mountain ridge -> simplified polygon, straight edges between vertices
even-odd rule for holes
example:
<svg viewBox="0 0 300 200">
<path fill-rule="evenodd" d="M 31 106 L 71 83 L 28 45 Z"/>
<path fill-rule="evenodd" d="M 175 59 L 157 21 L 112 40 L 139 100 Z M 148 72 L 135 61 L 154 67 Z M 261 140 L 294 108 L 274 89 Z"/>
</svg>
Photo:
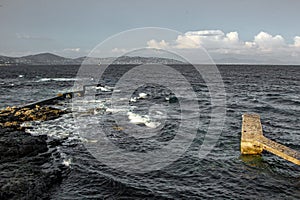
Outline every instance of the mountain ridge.
<svg viewBox="0 0 300 200">
<path fill-rule="evenodd" d="M 23 65 L 81 65 L 82 63 L 87 64 L 113 63 L 116 64 L 147 64 L 151 63 L 156 64 L 182 64 L 185 63 L 174 59 L 165 58 L 151 57 L 144 57 L 134 56 L 136 57 L 123 56 L 115 58 L 115 57 L 98 58 L 85 56 L 76 58 L 70 58 L 64 57 L 51 53 L 38 53 L 40 54 L 29 55 L 25 56 L 17 57 L 0 56 L 0 66 Z"/>
<path fill-rule="evenodd" d="M 129 57 L 131 56 L 111 57 L 99 58 L 93 57 L 83 56 L 75 58 L 70 58 L 61 56 L 51 53 L 46 52 L 37 54 L 15 57 L 4 56 L 0 55 L 0 66 L 27 65 L 80 65 L 83 63 L 87 65 L 104 64 L 111 64 L 113 61 L 113 64 L 187 64 L 187 63 L 175 59 L 154 57 L 145 57 L 137 56 Z M 229 65 L 227 64 L 236 65 L 246 64 L 249 65 L 300 65 L 296 63 L 285 63 L 280 60 L 276 59 L 256 60 L 244 58 L 226 57 L 228 58 L 215 58 L 214 60 L 215 64 L 220 65 Z"/>
</svg>

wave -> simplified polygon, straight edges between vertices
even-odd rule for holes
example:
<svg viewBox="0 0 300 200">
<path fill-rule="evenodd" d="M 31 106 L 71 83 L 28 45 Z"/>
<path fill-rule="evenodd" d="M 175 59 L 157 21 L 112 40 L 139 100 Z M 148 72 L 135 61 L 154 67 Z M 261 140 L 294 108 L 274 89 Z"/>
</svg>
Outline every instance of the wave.
<svg viewBox="0 0 300 200">
<path fill-rule="evenodd" d="M 42 82 L 57 81 L 68 81 L 66 82 L 71 81 L 76 81 L 79 79 L 75 78 L 42 78 L 34 82 Z"/>
</svg>

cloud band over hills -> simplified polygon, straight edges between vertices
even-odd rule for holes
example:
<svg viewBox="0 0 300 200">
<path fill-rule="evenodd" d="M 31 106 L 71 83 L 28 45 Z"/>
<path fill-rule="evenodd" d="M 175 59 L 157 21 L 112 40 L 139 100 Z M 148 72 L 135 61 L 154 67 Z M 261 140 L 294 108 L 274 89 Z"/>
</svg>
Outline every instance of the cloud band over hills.
<svg viewBox="0 0 300 200">
<path fill-rule="evenodd" d="M 200 31 L 189 31 L 177 37 L 175 41 L 170 41 L 160 40 L 162 41 L 151 40 L 147 42 L 148 47 L 152 48 L 171 49 L 186 49 L 205 48 L 214 59 L 219 59 L 232 57 L 246 59 L 255 59 L 259 62 L 275 60 L 274 61 L 280 61 L 284 63 L 300 63 L 300 36 L 295 36 L 293 39 L 293 43 L 287 43 L 285 38 L 280 35 L 272 35 L 266 32 L 261 31 L 261 32 L 254 36 L 253 40 L 249 41 L 244 41 L 239 38 L 239 32 L 231 32 L 225 33 L 221 30 L 202 30 Z"/>
</svg>

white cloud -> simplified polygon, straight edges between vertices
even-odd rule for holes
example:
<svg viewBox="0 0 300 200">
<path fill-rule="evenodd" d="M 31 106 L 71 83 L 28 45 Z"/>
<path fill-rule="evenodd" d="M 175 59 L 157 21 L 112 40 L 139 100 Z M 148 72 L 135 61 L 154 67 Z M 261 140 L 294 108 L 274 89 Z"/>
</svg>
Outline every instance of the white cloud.
<svg viewBox="0 0 300 200">
<path fill-rule="evenodd" d="M 240 45 L 239 37 L 237 32 L 230 32 L 226 34 L 220 30 L 206 30 L 204 31 L 200 31 L 188 32 L 183 35 L 179 35 L 176 40 L 177 45 L 175 46 L 178 48 L 196 48 L 203 47 L 209 49 L 231 48 L 236 48 L 236 46 Z"/>
<path fill-rule="evenodd" d="M 26 34 L 16 33 L 16 35 L 17 39 L 28 40 L 40 40 L 49 41 L 53 40 L 52 38 L 41 36 L 35 36 Z"/>
<path fill-rule="evenodd" d="M 300 47 L 300 36 L 296 36 L 295 38 L 294 36 L 294 46 L 296 47 Z"/>
<path fill-rule="evenodd" d="M 190 31 L 180 35 L 173 41 L 169 41 L 161 40 L 162 41 L 151 40 L 147 42 L 148 47 L 156 48 L 169 49 L 195 49 L 203 47 L 209 52 L 212 56 L 221 57 L 225 55 L 229 55 L 235 57 L 243 56 L 255 59 L 259 58 L 266 59 L 278 59 L 287 60 L 291 57 L 297 58 L 298 54 L 300 57 L 300 36 L 294 37 L 294 41 L 291 45 L 287 43 L 283 36 L 279 35 L 274 36 L 266 32 L 260 32 L 254 36 L 252 40 L 244 41 L 239 38 L 239 34 L 235 31 L 226 33 L 220 30 L 203 30 L 199 31 Z M 300 58 L 298 60 L 300 63 Z"/>
<path fill-rule="evenodd" d="M 248 48 L 255 48 L 256 46 L 257 45 L 253 42 L 245 42 L 245 47 Z"/>
<path fill-rule="evenodd" d="M 160 41 L 151 40 L 146 43 L 150 47 L 169 48 L 171 47 L 180 49 L 189 48 L 198 48 L 203 47 L 209 50 L 212 49 L 230 49 L 234 50 L 238 49 L 243 50 L 246 48 L 254 48 L 262 50 L 273 50 L 276 48 L 282 48 L 287 47 L 287 45 L 284 38 L 280 35 L 273 36 L 265 32 L 261 32 L 255 36 L 252 41 L 245 41 L 240 40 L 238 32 L 230 32 L 225 34 L 222 30 L 205 30 L 203 31 L 193 31 L 187 32 L 182 35 L 178 35 L 178 36 L 175 42 L 173 42 L 173 46 L 170 46 L 170 44 L 164 40 Z M 295 42 L 294 46 L 300 46 L 300 37 L 294 37 Z"/>
<path fill-rule="evenodd" d="M 114 48 L 110 51 L 113 53 L 125 53 L 128 51 L 126 49 L 122 48 Z"/>
<path fill-rule="evenodd" d="M 239 37 L 237 32 L 229 32 L 231 33 L 227 33 L 226 36 L 225 41 L 235 42 L 239 42 Z"/>
<path fill-rule="evenodd" d="M 179 35 L 177 38 L 176 43 L 177 43 L 176 48 L 182 49 L 199 48 L 200 44 L 199 37 L 191 35 L 191 36 L 184 35 L 184 36 Z"/>
<path fill-rule="evenodd" d="M 63 49 L 63 51 L 68 52 L 80 52 L 80 48 L 67 48 Z"/>
<path fill-rule="evenodd" d="M 158 42 L 155 40 L 151 40 L 147 42 L 148 47 L 151 48 L 162 49 L 166 49 L 169 45 L 170 44 L 164 41 L 166 40 L 163 40 L 159 42 Z"/>
<path fill-rule="evenodd" d="M 280 35 L 273 36 L 265 32 L 260 32 L 259 34 L 254 37 L 253 46 L 255 46 L 264 51 L 271 51 L 275 49 L 273 48 L 281 48 L 286 46 L 286 44 L 284 38 Z"/>
<path fill-rule="evenodd" d="M 208 46 L 212 48 L 216 45 L 215 43 L 222 40 L 220 39 L 224 37 L 224 33 L 222 31 L 218 30 L 205 30 L 203 31 L 190 31 L 182 35 L 179 35 L 176 40 L 177 45 L 175 46 L 178 48 L 198 48 L 201 46 L 203 47 Z"/>
</svg>

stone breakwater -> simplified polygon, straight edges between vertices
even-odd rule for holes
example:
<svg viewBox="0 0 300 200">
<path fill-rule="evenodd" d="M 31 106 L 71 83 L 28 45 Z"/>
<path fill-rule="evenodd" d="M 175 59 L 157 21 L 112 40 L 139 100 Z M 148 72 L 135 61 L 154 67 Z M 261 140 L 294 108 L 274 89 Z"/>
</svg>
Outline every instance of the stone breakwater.
<svg viewBox="0 0 300 200">
<path fill-rule="evenodd" d="M 67 112 L 46 106 L 37 106 L 19 108 L 17 107 L 8 107 L 5 109 L 0 111 L 0 193 L 0 199 L 49 199 L 51 195 L 51 190 L 55 189 L 55 187 L 59 185 L 67 171 L 68 170 L 66 166 L 62 164 L 62 160 L 59 153 L 56 148 L 59 142 L 47 137 L 46 135 L 36 136 L 32 136 L 24 131 L 25 128 L 21 126 L 22 123 L 30 121 L 42 121 L 54 119 Z"/>
</svg>

